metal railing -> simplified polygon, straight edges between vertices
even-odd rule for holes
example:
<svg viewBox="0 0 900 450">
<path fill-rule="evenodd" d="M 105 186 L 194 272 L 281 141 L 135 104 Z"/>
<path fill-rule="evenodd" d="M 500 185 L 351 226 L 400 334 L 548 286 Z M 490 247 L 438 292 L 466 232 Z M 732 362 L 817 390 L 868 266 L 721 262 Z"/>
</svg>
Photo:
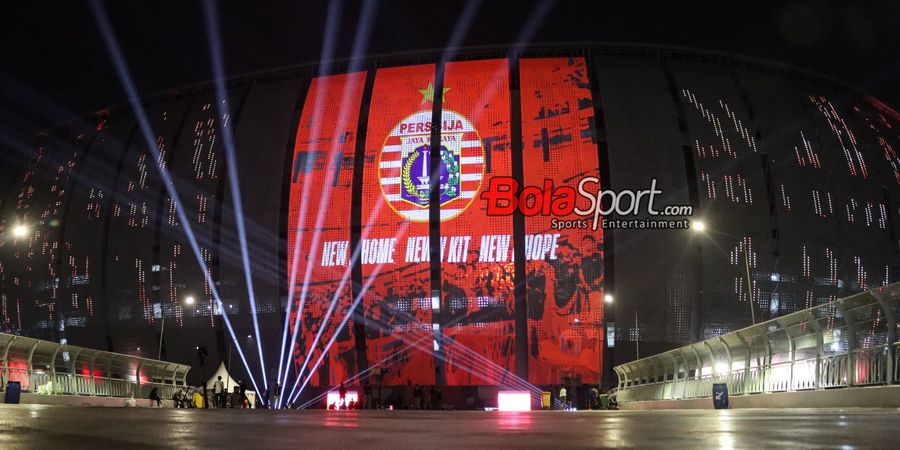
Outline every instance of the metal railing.
<svg viewBox="0 0 900 450">
<path fill-rule="evenodd" d="M 900 383 L 900 283 L 895 283 L 787 315 L 657 355 L 616 366 L 619 401 L 669 400 L 712 397 L 712 383 L 727 383 L 731 395 L 739 395 L 838 388 Z"/>
<path fill-rule="evenodd" d="M 6 381 L 19 381 L 22 391 L 54 395 L 70 395 L 148 398 L 154 387 L 161 398 L 170 399 L 176 391 L 186 385 L 186 377 L 191 366 L 121 354 L 101 351 L 25 337 L 0 333 L 0 380 L 5 388 Z"/>
</svg>

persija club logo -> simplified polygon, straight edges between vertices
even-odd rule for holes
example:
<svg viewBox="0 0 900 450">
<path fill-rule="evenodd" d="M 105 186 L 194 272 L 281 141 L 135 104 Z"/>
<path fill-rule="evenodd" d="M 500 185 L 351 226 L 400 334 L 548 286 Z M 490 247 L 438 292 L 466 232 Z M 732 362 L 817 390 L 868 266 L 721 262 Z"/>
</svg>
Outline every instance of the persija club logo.
<svg viewBox="0 0 900 450">
<path fill-rule="evenodd" d="M 596 230 L 601 224 L 603 228 L 685 228 L 688 224 L 686 219 L 681 221 L 624 220 L 610 221 L 604 217 L 613 213 L 621 217 L 636 216 L 643 213 L 649 216 L 691 216 L 694 208 L 690 205 L 676 206 L 666 206 L 660 210 L 656 209 L 655 202 L 663 190 L 657 189 L 657 180 L 652 178 L 649 189 L 612 191 L 600 189 L 600 180 L 595 177 L 585 177 L 580 180 L 576 189 L 570 186 L 557 186 L 552 179 L 545 179 L 542 185 L 519 187 L 519 183 L 514 177 L 491 177 L 488 188 L 479 197 L 487 202 L 486 214 L 490 216 L 510 215 L 519 210 L 524 216 L 556 216 L 551 223 L 552 227 L 557 229 L 572 228 L 588 228 L 587 220 L 561 220 L 572 214 L 586 218 L 593 217 L 591 229 Z M 587 208 L 578 207 L 579 198 L 582 204 L 589 204 Z"/>
<path fill-rule="evenodd" d="M 405 219 L 420 222 L 429 221 L 430 183 L 429 168 L 433 158 L 440 158 L 440 204 L 441 222 L 455 217 L 467 209 L 480 190 L 484 167 L 484 150 L 481 138 L 470 121 L 455 111 L 444 110 L 442 114 L 440 149 L 431 148 L 431 110 L 416 112 L 403 119 L 393 128 L 383 144 L 379 157 L 379 179 L 383 195 L 393 210 Z"/>
</svg>

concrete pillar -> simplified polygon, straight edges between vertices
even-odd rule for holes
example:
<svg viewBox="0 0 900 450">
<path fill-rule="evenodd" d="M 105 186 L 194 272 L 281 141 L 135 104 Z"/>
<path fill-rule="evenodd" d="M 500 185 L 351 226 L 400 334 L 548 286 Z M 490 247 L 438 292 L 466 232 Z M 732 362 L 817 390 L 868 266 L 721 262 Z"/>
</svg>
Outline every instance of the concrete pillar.
<svg viewBox="0 0 900 450">
<path fill-rule="evenodd" d="M 56 367 L 55 360 L 62 346 L 61 344 L 57 344 L 55 349 L 50 359 L 50 377 L 51 395 L 56 393 Z"/>
<path fill-rule="evenodd" d="M 732 379 L 731 381 L 732 375 L 733 358 L 731 350 L 727 344 L 721 336 L 717 338 L 725 351 L 726 357 L 728 361 L 728 366 L 726 378 L 726 383 L 733 388 Z"/>
<path fill-rule="evenodd" d="M 887 321 L 887 348 L 887 358 L 885 370 L 886 372 L 886 384 L 894 384 L 895 361 L 896 349 L 893 344 L 896 342 L 896 330 L 897 318 L 891 306 L 887 300 L 885 295 L 879 292 L 877 289 L 870 291 L 870 292 L 879 304 Z"/>
<path fill-rule="evenodd" d="M 29 390 L 34 391 L 34 388 L 32 384 L 33 372 L 33 356 L 34 352 L 40 341 L 35 340 L 29 351 L 27 355 L 27 361 L 28 371 L 27 373 Z"/>
<path fill-rule="evenodd" d="M 3 381 L 4 383 L 9 381 L 9 368 L 10 364 L 8 354 L 9 356 L 9 351 L 12 345 L 17 338 L 16 336 L 10 336 L 10 339 L 4 347 L 3 356 L 3 364 L 4 362 L 3 371 Z"/>
<path fill-rule="evenodd" d="M 841 313 L 846 325 L 848 345 L 847 350 L 847 387 L 856 385 L 856 357 L 855 352 L 857 343 L 856 332 L 856 318 L 852 311 L 847 310 L 843 301 L 839 299 L 836 303 L 836 307 Z"/>
<path fill-rule="evenodd" d="M 796 359 L 796 352 L 795 343 L 793 337 L 785 329 L 785 334 L 788 340 L 789 345 L 790 361 L 790 369 L 788 382 L 787 391 L 793 391 L 794 381 L 794 366 Z"/>
<path fill-rule="evenodd" d="M 691 389 L 694 397 L 697 395 L 701 383 L 702 371 L 702 367 L 703 363 L 700 355 L 693 344 L 689 346 L 696 359 L 695 373 L 692 384 Z"/>
<path fill-rule="evenodd" d="M 91 358 L 89 366 L 91 386 L 91 396 L 96 396 L 96 388 L 95 373 L 96 353 Z"/>
<path fill-rule="evenodd" d="M 141 387 L 140 372 L 142 364 L 143 363 L 139 360 L 138 359 L 137 365 L 135 369 L 135 374 L 137 390 L 137 396 L 139 399 L 142 395 Z"/>
<path fill-rule="evenodd" d="M 763 330 L 760 336 L 763 341 L 766 355 L 763 359 L 762 364 L 758 364 L 762 377 L 762 387 L 761 392 L 769 392 L 769 382 L 771 378 L 772 350 L 771 343 L 767 331 Z"/>
<path fill-rule="evenodd" d="M 741 341 L 745 343 L 744 374 L 742 386 L 742 393 L 746 395 L 749 391 L 750 377 L 750 364 L 751 360 L 752 344 L 745 344 L 749 340 L 739 332 L 736 332 L 736 334 Z M 750 342 L 752 343 L 752 339 Z"/>
<path fill-rule="evenodd" d="M 808 312 L 808 319 L 810 326 L 816 331 L 816 343 L 817 351 L 815 371 L 814 388 L 818 390 L 821 384 L 822 369 L 824 349 L 824 341 L 823 330 L 813 314 Z"/>
</svg>

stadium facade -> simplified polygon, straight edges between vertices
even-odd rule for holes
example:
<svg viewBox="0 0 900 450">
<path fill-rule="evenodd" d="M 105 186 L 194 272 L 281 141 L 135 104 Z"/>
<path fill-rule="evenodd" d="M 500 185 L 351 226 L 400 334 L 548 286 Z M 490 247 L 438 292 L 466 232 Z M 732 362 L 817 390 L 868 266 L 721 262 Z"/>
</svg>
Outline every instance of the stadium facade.
<svg viewBox="0 0 900 450">
<path fill-rule="evenodd" d="M 156 358 L 165 317 L 163 358 L 197 366 L 196 347 L 206 345 L 212 360 L 236 358 L 221 316 L 230 318 L 251 368 L 259 368 L 221 126 L 232 129 L 254 287 L 269 378 L 274 378 L 287 306 L 291 301 L 290 323 L 299 323 L 294 365 L 313 364 L 331 342 L 310 385 L 331 386 L 377 362 L 393 370 L 384 383 L 461 386 L 510 384 L 513 373 L 537 385 L 559 384 L 566 378 L 593 384 L 610 375 L 612 365 L 693 342 L 900 279 L 900 116 L 881 102 L 831 80 L 765 62 L 690 50 L 579 44 L 528 48 L 511 57 L 504 48 L 464 49 L 438 68 L 441 52 L 394 55 L 279 70 L 228 80 L 228 113 L 222 116 L 212 84 L 166 92 L 143 100 L 161 158 L 154 159 L 130 106 L 109 108 L 36 136 L 27 148 L 6 152 L 0 189 L 0 327 L 1 331 Z M 559 220 L 583 217 L 554 215 L 550 185 L 576 188 L 586 176 L 600 180 L 589 188 L 617 191 L 659 188 L 656 205 L 692 205 L 691 221 L 703 220 L 708 230 L 609 228 L 560 228 Z M 491 214 L 489 189 L 494 178 L 534 187 L 532 199 L 510 213 Z M 218 309 L 175 211 L 183 207 L 224 305 Z M 176 206 L 162 184 L 157 165 L 170 171 L 182 203 Z M 29 226 L 24 237 L 12 233 L 19 223 Z M 627 219 L 659 219 L 644 211 Z"/>
</svg>

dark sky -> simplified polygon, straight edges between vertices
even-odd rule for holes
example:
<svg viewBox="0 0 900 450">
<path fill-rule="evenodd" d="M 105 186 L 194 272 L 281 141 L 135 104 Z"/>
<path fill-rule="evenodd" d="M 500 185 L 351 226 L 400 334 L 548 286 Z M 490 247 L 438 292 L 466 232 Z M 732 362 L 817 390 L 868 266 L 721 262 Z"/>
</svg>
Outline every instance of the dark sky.
<svg viewBox="0 0 900 450">
<path fill-rule="evenodd" d="M 820 73 L 864 90 L 896 107 L 900 104 L 900 1 L 884 0 L 859 3 L 817 0 L 777 2 L 698 2 L 676 1 L 653 2 L 561 1 L 556 2 L 534 33 L 534 42 L 588 41 L 657 44 L 721 51 L 774 61 Z M 53 125 L 72 117 L 126 100 L 86 1 L 19 1 L 15 7 L 4 7 L 2 72 L 0 76 L 0 132 L 4 139 Z M 150 94 L 211 79 L 209 48 L 205 33 L 201 3 L 189 0 L 173 1 L 109 1 L 105 5 L 141 94 Z M 219 5 L 226 69 L 232 75 L 314 61 L 320 58 L 328 2 L 294 0 L 230 2 Z M 367 54 L 439 48 L 447 44 L 465 2 L 445 0 L 379 1 Z M 483 1 L 463 45 L 507 44 L 517 39 L 537 2 Z M 361 1 L 344 1 L 336 57 L 349 56 L 357 24 Z"/>
</svg>

